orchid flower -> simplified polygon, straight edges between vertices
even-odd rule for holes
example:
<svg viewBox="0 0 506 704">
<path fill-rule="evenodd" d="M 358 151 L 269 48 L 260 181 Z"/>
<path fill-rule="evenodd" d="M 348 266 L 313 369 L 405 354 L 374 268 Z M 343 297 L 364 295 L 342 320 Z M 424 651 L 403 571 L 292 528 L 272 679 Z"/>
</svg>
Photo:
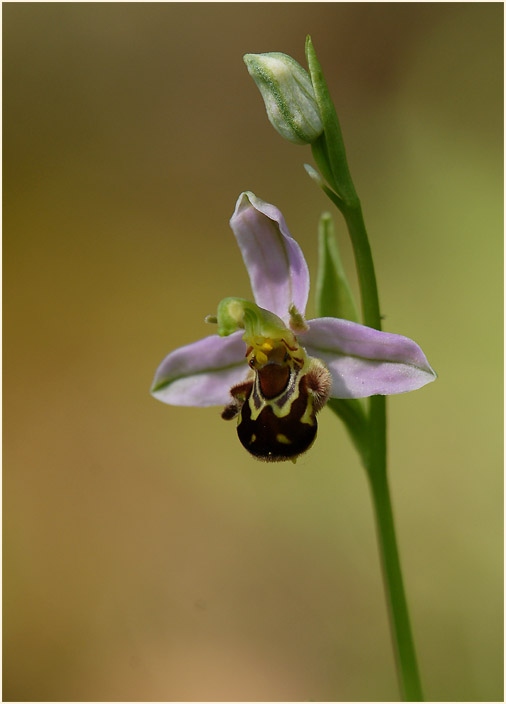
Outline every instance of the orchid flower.
<svg viewBox="0 0 506 704">
<path fill-rule="evenodd" d="M 290 234 L 280 210 L 249 192 L 240 195 L 230 223 L 249 275 L 255 303 L 237 298 L 226 298 L 219 304 L 216 316 L 206 318 L 218 326 L 218 333 L 177 349 L 169 354 L 157 369 L 151 391 L 156 398 L 167 404 L 185 406 L 203 406 L 224 405 L 223 419 L 238 418 L 237 430 L 241 443 L 255 457 L 270 461 L 293 459 L 310 447 L 317 433 L 316 415 L 330 398 L 350 399 L 407 392 L 417 389 L 434 380 L 435 374 L 420 347 L 408 337 L 379 331 L 351 321 L 329 317 L 304 320 L 309 291 L 309 272 L 302 251 Z"/>
</svg>

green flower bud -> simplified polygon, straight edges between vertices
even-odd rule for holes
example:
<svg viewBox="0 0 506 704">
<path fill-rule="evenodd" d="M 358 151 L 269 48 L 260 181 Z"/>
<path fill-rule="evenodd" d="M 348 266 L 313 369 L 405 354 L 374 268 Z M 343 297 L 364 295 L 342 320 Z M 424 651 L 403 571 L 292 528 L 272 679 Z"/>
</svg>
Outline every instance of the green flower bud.
<svg viewBox="0 0 506 704">
<path fill-rule="evenodd" d="M 311 80 L 307 72 L 290 56 L 277 52 L 259 54 L 245 54 L 244 59 L 249 72 L 262 94 L 269 120 L 282 137 L 295 144 L 311 144 L 324 131 Z"/>
</svg>

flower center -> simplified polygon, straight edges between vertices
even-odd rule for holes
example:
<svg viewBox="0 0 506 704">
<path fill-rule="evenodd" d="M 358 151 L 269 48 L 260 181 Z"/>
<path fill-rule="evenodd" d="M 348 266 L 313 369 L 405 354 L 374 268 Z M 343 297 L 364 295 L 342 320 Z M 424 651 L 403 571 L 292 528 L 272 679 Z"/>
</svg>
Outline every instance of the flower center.
<svg viewBox="0 0 506 704">
<path fill-rule="evenodd" d="M 295 337 L 289 330 L 280 331 L 284 336 L 279 338 L 248 335 L 246 331 L 243 338 L 248 345 L 246 355 L 250 367 L 255 370 L 260 370 L 266 366 L 275 365 L 282 368 L 293 369 L 299 370 L 303 367 L 307 357 L 304 350 L 299 346 Z"/>
</svg>

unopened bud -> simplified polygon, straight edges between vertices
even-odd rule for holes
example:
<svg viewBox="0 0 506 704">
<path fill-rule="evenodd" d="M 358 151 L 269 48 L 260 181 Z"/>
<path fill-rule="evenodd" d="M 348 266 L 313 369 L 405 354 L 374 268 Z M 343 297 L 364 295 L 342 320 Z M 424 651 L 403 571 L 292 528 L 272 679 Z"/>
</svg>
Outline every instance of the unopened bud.
<svg viewBox="0 0 506 704">
<path fill-rule="evenodd" d="M 282 53 L 275 52 L 259 54 L 245 54 L 244 59 L 248 70 L 258 87 L 264 100 L 268 118 L 277 131 L 286 139 L 295 144 L 306 144 L 314 142 L 323 131 L 323 127 L 311 80 L 307 72 L 291 57 Z"/>
</svg>

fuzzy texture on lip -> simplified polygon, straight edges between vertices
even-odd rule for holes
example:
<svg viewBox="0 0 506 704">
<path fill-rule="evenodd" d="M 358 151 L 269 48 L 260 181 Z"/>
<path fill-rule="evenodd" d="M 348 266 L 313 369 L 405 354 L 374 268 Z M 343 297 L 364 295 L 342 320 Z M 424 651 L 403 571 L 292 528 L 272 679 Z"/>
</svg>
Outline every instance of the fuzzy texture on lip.
<svg viewBox="0 0 506 704">
<path fill-rule="evenodd" d="M 298 344 L 304 348 L 309 356 L 322 360 L 332 375 L 331 398 L 356 398 L 403 393 L 417 389 L 434 380 L 436 375 L 420 347 L 412 340 L 404 336 L 380 331 L 350 321 L 327 317 L 306 321 L 308 330 L 297 333 Z M 288 328 L 292 303 L 304 315 L 309 292 L 309 273 L 303 254 L 297 242 L 291 237 L 281 212 L 274 206 L 263 201 L 249 191 L 240 195 L 230 222 L 248 272 L 256 304 L 279 317 Z M 168 355 L 158 367 L 152 387 L 152 394 L 161 401 L 173 405 L 196 406 L 224 405 L 230 402 L 230 388 L 244 380 L 249 372 L 246 357 L 246 344 L 242 338 L 242 331 L 238 330 L 225 337 L 213 335 L 175 350 Z"/>
</svg>

